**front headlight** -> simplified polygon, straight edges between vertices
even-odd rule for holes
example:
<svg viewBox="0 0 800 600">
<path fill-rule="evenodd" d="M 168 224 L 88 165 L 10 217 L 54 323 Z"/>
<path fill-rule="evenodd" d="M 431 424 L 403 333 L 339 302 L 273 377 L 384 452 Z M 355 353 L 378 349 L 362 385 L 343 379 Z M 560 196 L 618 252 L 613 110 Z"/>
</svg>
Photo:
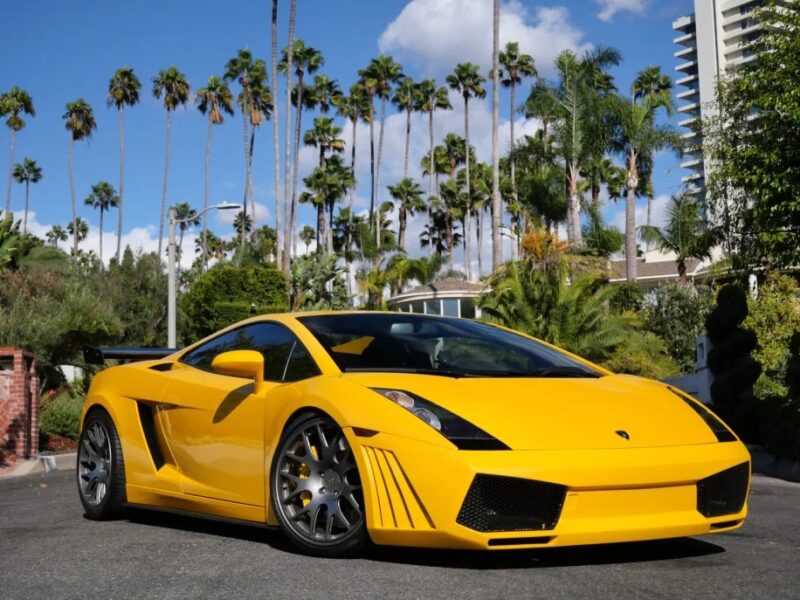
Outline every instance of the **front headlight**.
<svg viewBox="0 0 800 600">
<path fill-rule="evenodd" d="M 462 450 L 508 450 L 509 447 L 478 427 L 449 411 L 417 395 L 407 391 L 392 389 L 372 388 L 374 391 L 407 410 L 439 432 L 458 448 Z"/>
</svg>

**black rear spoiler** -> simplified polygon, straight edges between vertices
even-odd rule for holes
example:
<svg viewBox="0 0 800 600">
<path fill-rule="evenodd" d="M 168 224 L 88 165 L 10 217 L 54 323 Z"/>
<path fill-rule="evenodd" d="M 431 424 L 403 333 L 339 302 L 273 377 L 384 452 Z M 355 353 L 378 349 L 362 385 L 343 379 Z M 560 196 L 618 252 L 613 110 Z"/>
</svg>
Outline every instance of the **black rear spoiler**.
<svg viewBox="0 0 800 600">
<path fill-rule="evenodd" d="M 174 353 L 178 349 L 162 348 L 108 348 L 102 347 L 84 346 L 83 351 L 84 361 L 88 364 L 104 364 L 107 359 L 115 359 L 129 361 L 137 361 L 159 359 Z"/>
</svg>

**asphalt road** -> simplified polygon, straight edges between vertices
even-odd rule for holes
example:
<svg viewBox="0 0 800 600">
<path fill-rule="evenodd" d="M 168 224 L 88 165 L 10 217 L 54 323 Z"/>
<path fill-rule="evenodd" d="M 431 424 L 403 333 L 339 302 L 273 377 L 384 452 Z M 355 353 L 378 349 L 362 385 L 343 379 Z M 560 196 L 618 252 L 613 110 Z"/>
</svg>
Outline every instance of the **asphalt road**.
<svg viewBox="0 0 800 600">
<path fill-rule="evenodd" d="M 0 482 L 0 595 L 1 599 L 76 598 L 276 598 L 308 599 L 317 598 L 446 598 L 450 600 L 465 598 L 615 598 L 770 598 L 800 598 L 800 485 L 764 478 L 755 479 L 751 497 L 751 516 L 742 530 L 729 534 L 655 542 L 524 552 L 477 553 L 375 548 L 361 559 L 327 560 L 304 557 L 289 550 L 279 532 L 146 511 L 132 511 L 127 518 L 111 522 L 92 522 L 83 517 L 72 472 L 56 472 Z"/>
</svg>

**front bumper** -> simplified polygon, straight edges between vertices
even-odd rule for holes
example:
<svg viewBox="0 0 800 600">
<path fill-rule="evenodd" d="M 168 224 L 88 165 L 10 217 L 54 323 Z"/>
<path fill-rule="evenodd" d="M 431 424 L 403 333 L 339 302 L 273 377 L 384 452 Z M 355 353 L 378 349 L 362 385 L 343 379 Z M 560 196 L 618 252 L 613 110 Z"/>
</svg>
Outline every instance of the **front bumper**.
<svg viewBox="0 0 800 600">
<path fill-rule="evenodd" d="M 673 447 L 605 450 L 511 451 L 460 451 L 385 434 L 362 439 L 347 431 L 353 447 L 361 450 L 356 453 L 364 489 L 368 530 L 376 544 L 473 549 L 500 549 L 561 546 L 634 541 L 701 535 L 739 528 L 747 514 L 746 501 L 739 512 L 706 518 L 698 509 L 698 481 L 750 460 L 746 448 L 739 442 Z M 532 480 L 565 486 L 566 490 L 556 522 L 536 524 L 536 528 L 507 531 L 479 531 L 459 523 L 459 514 L 476 474 Z"/>
</svg>

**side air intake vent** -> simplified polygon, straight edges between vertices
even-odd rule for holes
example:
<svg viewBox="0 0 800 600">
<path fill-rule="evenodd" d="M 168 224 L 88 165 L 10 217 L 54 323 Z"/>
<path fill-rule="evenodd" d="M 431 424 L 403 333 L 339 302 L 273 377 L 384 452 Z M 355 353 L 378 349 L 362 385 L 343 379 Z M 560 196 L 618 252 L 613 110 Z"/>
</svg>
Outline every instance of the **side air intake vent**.
<svg viewBox="0 0 800 600">
<path fill-rule="evenodd" d="M 554 528 L 558 522 L 565 499 L 567 490 L 566 486 L 545 482 L 517 478 L 477 474 L 468 491 L 457 518 L 457 523 L 474 530 L 484 532 L 549 530 Z"/>
<path fill-rule="evenodd" d="M 697 484 L 697 510 L 706 517 L 714 517 L 738 513 L 742 510 L 746 498 L 750 471 L 748 463 L 743 463 L 701 480 Z"/>
<path fill-rule="evenodd" d="M 157 436 L 154 411 L 155 407 L 138 401 L 138 410 L 141 423 L 147 445 L 156 470 L 160 469 L 165 463 L 164 455 Z"/>
</svg>

